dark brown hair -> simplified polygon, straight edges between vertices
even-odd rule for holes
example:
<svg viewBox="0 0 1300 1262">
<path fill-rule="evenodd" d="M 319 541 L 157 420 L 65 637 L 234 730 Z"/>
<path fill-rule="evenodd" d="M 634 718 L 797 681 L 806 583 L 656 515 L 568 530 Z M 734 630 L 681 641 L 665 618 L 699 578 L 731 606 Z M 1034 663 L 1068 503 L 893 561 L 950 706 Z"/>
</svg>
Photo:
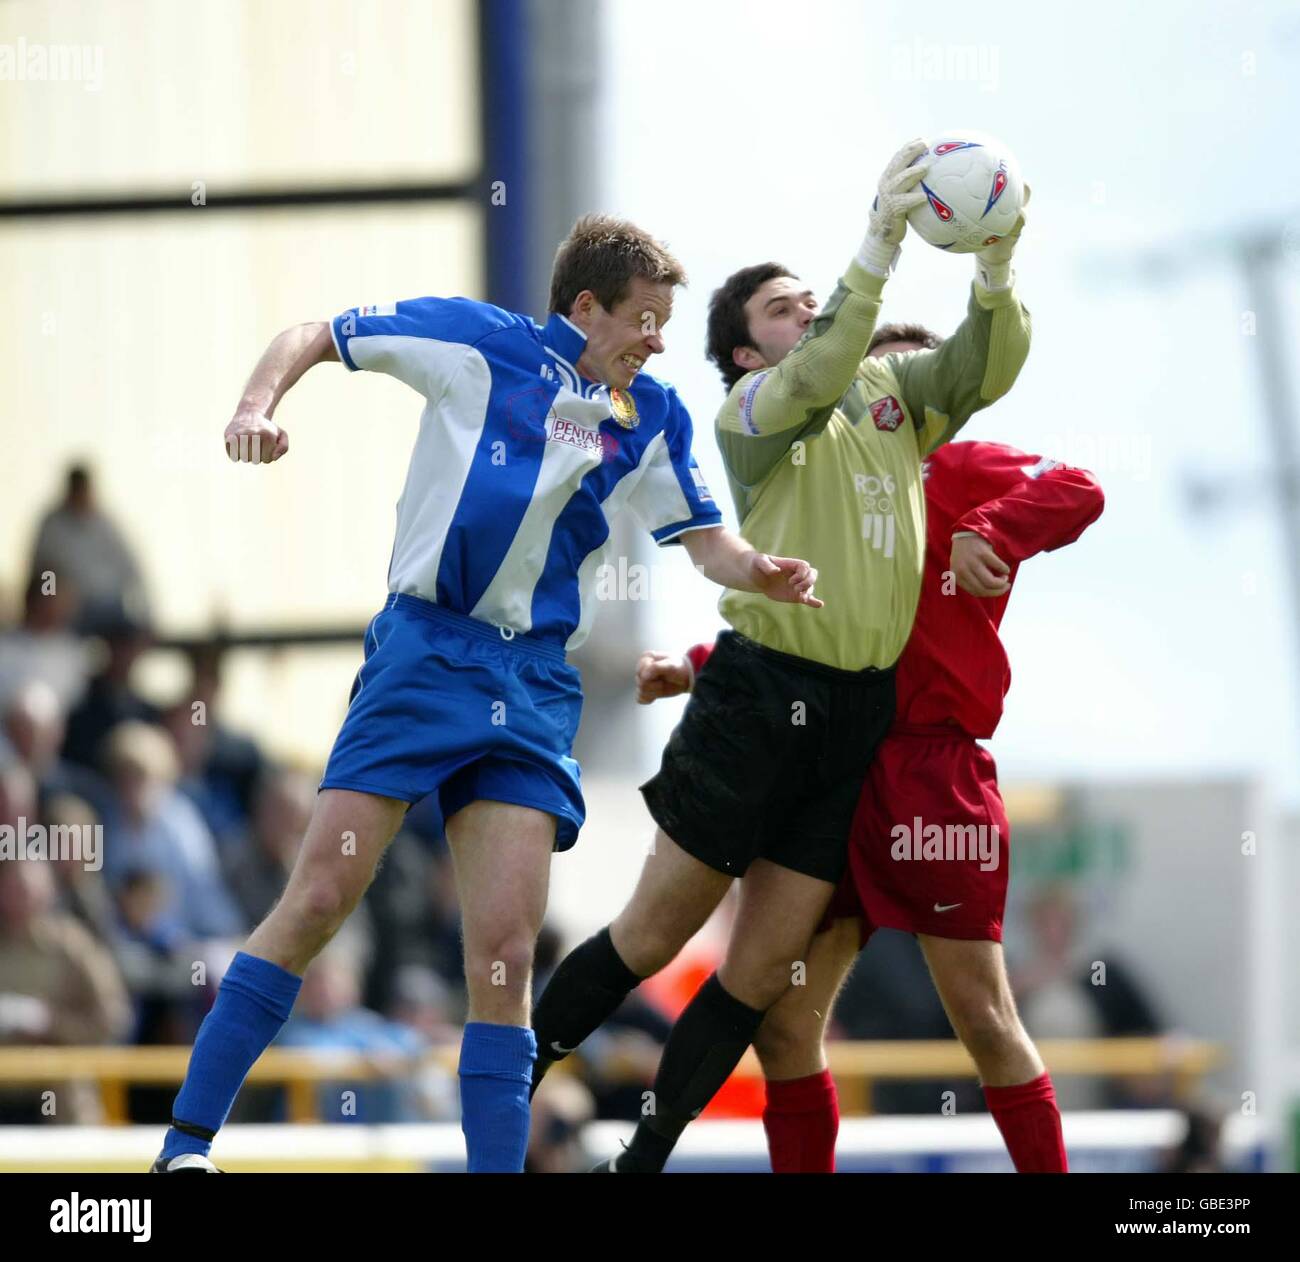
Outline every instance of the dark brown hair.
<svg viewBox="0 0 1300 1262">
<path fill-rule="evenodd" d="M 733 351 L 742 346 L 752 346 L 745 308 L 746 303 L 761 286 L 770 280 L 782 277 L 794 278 L 794 274 L 782 265 L 774 262 L 767 262 L 742 269 L 732 274 L 713 294 L 710 301 L 707 325 L 707 356 L 716 365 L 729 390 L 747 371 L 734 362 Z"/>
<path fill-rule="evenodd" d="M 629 221 L 602 214 L 590 214 L 579 218 L 557 251 L 552 273 L 549 312 L 568 315 L 578 294 L 589 289 L 605 309 L 610 310 L 627 295 L 632 281 L 639 276 L 651 282 L 677 286 L 686 284 L 686 273 L 680 262 L 658 241 Z"/>
<path fill-rule="evenodd" d="M 917 342 L 925 349 L 933 350 L 942 345 L 945 339 L 940 335 L 917 323 L 891 323 L 877 327 L 870 341 L 867 352 L 869 354 L 882 344 L 894 342 Z"/>
</svg>

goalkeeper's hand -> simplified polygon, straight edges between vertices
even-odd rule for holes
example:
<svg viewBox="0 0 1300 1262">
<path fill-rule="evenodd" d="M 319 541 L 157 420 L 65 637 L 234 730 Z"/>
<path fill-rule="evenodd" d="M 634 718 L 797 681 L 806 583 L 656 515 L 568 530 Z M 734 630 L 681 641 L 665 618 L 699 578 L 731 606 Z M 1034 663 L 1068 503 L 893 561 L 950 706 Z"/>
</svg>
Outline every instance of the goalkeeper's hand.
<svg viewBox="0 0 1300 1262">
<path fill-rule="evenodd" d="M 997 290 L 1009 288 L 1012 278 L 1011 261 L 1025 222 L 1024 206 L 1028 204 L 1032 191 L 1026 183 L 1021 211 L 1009 233 L 990 246 L 975 253 L 977 281 L 987 290 Z"/>
<path fill-rule="evenodd" d="M 911 141 L 900 149 L 889 162 L 879 180 L 877 195 L 872 205 L 867 233 L 856 260 L 865 270 L 887 278 L 897 257 L 899 245 L 905 235 L 908 212 L 925 202 L 925 192 L 918 186 L 929 170 L 929 163 L 916 162 L 930 148 L 926 141 L 918 138 Z"/>
</svg>

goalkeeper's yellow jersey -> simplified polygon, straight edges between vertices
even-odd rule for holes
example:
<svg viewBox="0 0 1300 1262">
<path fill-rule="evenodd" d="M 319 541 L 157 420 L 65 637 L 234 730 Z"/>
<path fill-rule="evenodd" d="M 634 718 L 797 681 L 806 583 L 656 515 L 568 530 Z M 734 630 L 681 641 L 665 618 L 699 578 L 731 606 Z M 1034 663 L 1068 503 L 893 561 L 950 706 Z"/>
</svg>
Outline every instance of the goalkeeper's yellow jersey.
<svg viewBox="0 0 1300 1262">
<path fill-rule="evenodd" d="M 973 283 L 966 319 L 940 349 L 864 358 L 875 327 L 883 282 L 854 263 L 798 345 L 777 366 L 747 375 L 734 386 L 715 421 L 743 537 L 761 552 L 806 559 L 819 570 L 815 594 L 826 602 L 822 609 L 773 602 L 760 594 L 726 589 L 718 608 L 736 631 L 768 647 L 849 671 L 893 666 L 906 644 L 918 602 L 925 551 L 925 509 L 921 469 L 923 456 L 952 437 L 973 413 L 1003 395 L 1012 385 L 1029 350 L 1030 319 L 1012 289 L 988 291 Z"/>
</svg>

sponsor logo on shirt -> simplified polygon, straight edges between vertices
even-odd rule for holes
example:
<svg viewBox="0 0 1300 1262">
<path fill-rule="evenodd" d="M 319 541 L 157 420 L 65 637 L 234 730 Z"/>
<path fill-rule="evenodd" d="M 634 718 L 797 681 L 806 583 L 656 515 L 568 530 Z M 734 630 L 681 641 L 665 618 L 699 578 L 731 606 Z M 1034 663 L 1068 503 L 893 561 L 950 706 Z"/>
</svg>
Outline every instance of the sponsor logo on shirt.
<svg viewBox="0 0 1300 1262">
<path fill-rule="evenodd" d="M 363 317 L 380 316 L 395 316 L 397 304 L 393 302 L 365 305 L 358 308 L 359 316 Z"/>
<path fill-rule="evenodd" d="M 863 508 L 862 537 L 870 548 L 881 553 L 887 559 L 892 559 L 895 553 L 896 537 L 896 521 L 892 496 L 896 494 L 896 485 L 891 475 L 853 474 L 854 489 L 860 497 Z"/>
<path fill-rule="evenodd" d="M 553 410 L 547 420 L 547 436 L 550 441 L 564 443 L 588 451 L 603 452 L 602 435 L 600 431 L 587 428 L 571 420 L 561 418 Z"/>
<path fill-rule="evenodd" d="M 876 428 L 881 431 L 892 432 L 897 430 L 904 418 L 904 413 L 897 399 L 892 395 L 876 401 L 871 404 L 869 410 Z"/>
<path fill-rule="evenodd" d="M 896 520 L 894 514 L 865 513 L 863 519 L 863 538 L 873 550 L 881 552 L 886 559 L 892 559 L 895 553 L 896 531 Z"/>
<path fill-rule="evenodd" d="M 601 428 L 605 410 L 561 389 L 558 394 L 544 387 L 538 386 L 511 394 L 505 403 L 509 432 L 512 440 L 521 446 L 542 446 L 549 442 L 560 443 L 590 454 L 604 461 L 613 461 L 621 451 L 620 438 Z"/>
<path fill-rule="evenodd" d="M 592 429 L 572 420 L 561 417 L 552 409 L 546 423 L 546 437 L 548 441 L 566 444 L 596 455 L 604 461 L 614 460 L 621 448 L 618 439 L 613 435 L 597 429 Z"/>
</svg>

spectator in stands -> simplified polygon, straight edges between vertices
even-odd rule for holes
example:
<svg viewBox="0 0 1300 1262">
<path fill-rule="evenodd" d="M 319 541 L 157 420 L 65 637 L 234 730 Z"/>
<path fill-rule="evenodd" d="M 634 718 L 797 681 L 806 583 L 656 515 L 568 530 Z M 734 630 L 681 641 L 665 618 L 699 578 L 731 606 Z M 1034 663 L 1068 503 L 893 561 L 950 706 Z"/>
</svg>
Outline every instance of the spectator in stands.
<svg viewBox="0 0 1300 1262">
<path fill-rule="evenodd" d="M 0 708 L 6 707 L 15 692 L 32 680 L 42 680 L 54 689 L 64 714 L 80 702 L 86 690 L 89 666 L 86 646 L 73 629 L 77 606 L 76 593 L 70 581 L 60 580 L 47 581 L 34 574 L 25 590 L 22 620 L 18 626 L 0 635 Z"/>
<path fill-rule="evenodd" d="M 591 1168 L 592 1160 L 582 1142 L 582 1128 L 594 1117 L 594 1103 L 591 1094 L 583 1084 L 570 1073 L 550 1074 L 542 1083 L 532 1101 L 532 1113 L 524 1171 L 529 1174 L 585 1172 Z"/>
<path fill-rule="evenodd" d="M 253 799 L 252 815 L 247 832 L 224 847 L 222 857 L 229 884 L 248 924 L 259 924 L 282 893 L 298 853 L 312 810 L 316 791 L 314 782 L 307 776 L 287 768 L 268 767 L 260 778 Z"/>
<path fill-rule="evenodd" d="M 169 738 L 162 729 L 143 722 L 125 722 L 116 727 L 108 738 L 106 765 L 113 796 L 105 820 L 104 874 L 113 888 L 118 888 L 129 872 L 143 870 L 157 873 L 169 886 L 164 912 L 193 941 L 241 936 L 248 929 L 224 880 L 210 833 L 193 804 L 175 789 L 179 763 Z"/>
<path fill-rule="evenodd" d="M 0 751 L 0 823 L 16 828 L 21 820 L 35 821 L 38 811 L 36 782 L 29 769 L 18 759 L 12 750 Z"/>
<path fill-rule="evenodd" d="M 412 1029 L 389 1020 L 359 1004 L 363 961 L 356 942 L 345 929 L 308 967 L 293 1013 L 274 1045 L 366 1053 L 377 1064 L 389 1063 L 393 1074 L 389 1081 L 322 1084 L 318 1094 L 320 1118 L 328 1122 L 386 1123 L 431 1120 L 456 1095 L 449 1075 L 435 1069 L 434 1074 L 446 1079 L 445 1089 L 432 1098 L 427 1089 L 428 1071 L 414 1071 L 412 1061 L 426 1049 L 426 1041 Z"/>
<path fill-rule="evenodd" d="M 407 964 L 398 969 L 392 983 L 393 1003 L 388 1014 L 392 1020 L 411 1029 L 429 1046 L 453 1046 L 459 1044 L 463 1031 L 455 1019 L 459 1005 L 450 986 L 432 969 L 420 964 Z"/>
<path fill-rule="evenodd" d="M 183 1043 L 195 1037 L 206 996 L 193 980 L 194 954 L 187 934 L 169 911 L 169 888 L 166 879 L 157 871 L 139 868 L 126 871 L 116 889 L 116 917 L 114 944 L 120 965 L 135 1003 L 135 1023 L 132 1042 L 151 1045 Z"/>
<path fill-rule="evenodd" d="M 101 769 L 105 738 L 118 724 L 129 721 L 156 723 L 160 720 L 159 708 L 147 701 L 133 688 L 131 678 L 136 662 L 149 644 L 152 635 L 145 624 L 128 620 L 121 620 L 103 629 L 102 634 L 107 653 L 106 665 L 91 679 L 82 702 L 69 714 L 63 756 L 70 761 L 96 770 Z"/>
<path fill-rule="evenodd" d="M 55 690 L 45 679 L 32 678 L 13 693 L 0 719 L 3 736 L 12 750 L 25 764 L 36 780 L 39 802 L 43 807 L 53 796 L 71 794 L 81 797 L 102 811 L 107 797 L 107 786 L 103 779 L 88 768 L 64 760 L 61 755 L 65 734 L 65 719 Z"/>
<path fill-rule="evenodd" d="M 431 969 L 452 986 L 457 1017 L 463 1017 L 464 1000 L 462 952 L 459 911 L 449 853 L 444 841 L 431 846 L 403 827 L 387 851 L 375 879 L 360 906 L 373 929 L 374 957 L 366 978 L 364 994 L 366 1002 L 377 1010 L 388 1011 L 394 1001 L 392 983 L 402 965 L 417 964 Z"/>
<path fill-rule="evenodd" d="M 13 859 L 0 861 L 0 1044 L 49 1044 L 82 1045 L 118 1042 L 126 1036 L 131 1021 L 128 997 L 109 950 L 71 916 L 55 909 L 55 880 L 51 864 L 43 860 Z M 0 1094 L 0 1120 L 21 1123 L 94 1121 L 99 1119 L 95 1099 L 74 1088 L 54 1088 L 52 1115 L 50 1098 L 39 1091 L 14 1089 Z"/>
<path fill-rule="evenodd" d="M 1037 891 L 1027 909 L 1032 944 L 1022 963 L 1012 971 L 1011 978 L 1024 1025 L 1034 1038 L 1096 1038 L 1158 1035 L 1164 1026 L 1127 963 L 1114 952 L 1089 943 L 1082 934 L 1072 889 L 1063 884 L 1054 884 Z M 1171 1103 L 1169 1082 L 1075 1077 L 1057 1085 L 1057 1098 L 1061 1109 L 1159 1107 Z"/>
<path fill-rule="evenodd" d="M 31 573 L 38 574 L 52 573 L 58 582 L 70 581 L 80 595 L 79 628 L 94 635 L 123 617 L 140 624 L 148 620 L 147 599 L 138 564 L 119 530 L 97 504 L 89 469 L 77 464 L 69 469 L 63 499 L 45 515 L 39 527 L 32 557 Z"/>
<path fill-rule="evenodd" d="M 116 932 L 117 914 L 112 895 L 100 869 L 92 870 L 79 858 L 72 856 L 51 861 L 57 884 L 59 909 L 73 916 L 99 941 L 112 946 Z M 92 806 L 83 799 L 70 794 L 58 794 L 50 797 L 41 811 L 41 821 L 54 837 L 54 829 L 76 829 L 84 837 L 101 824 L 100 817 Z"/>
<path fill-rule="evenodd" d="M 225 725 L 220 714 L 220 668 L 223 651 L 215 644 L 205 644 L 190 649 L 191 683 L 184 696 L 167 714 L 164 720 L 176 743 L 182 762 L 182 776 L 179 786 L 198 807 L 219 845 L 223 845 L 246 826 L 264 759 L 256 742 Z"/>
<path fill-rule="evenodd" d="M 1223 1151 L 1223 1130 L 1226 1111 L 1216 1103 L 1202 1099 L 1182 1111 L 1186 1127 L 1182 1139 L 1161 1155 L 1161 1172 L 1171 1174 L 1208 1173 L 1229 1173 L 1233 1170 Z"/>
</svg>

